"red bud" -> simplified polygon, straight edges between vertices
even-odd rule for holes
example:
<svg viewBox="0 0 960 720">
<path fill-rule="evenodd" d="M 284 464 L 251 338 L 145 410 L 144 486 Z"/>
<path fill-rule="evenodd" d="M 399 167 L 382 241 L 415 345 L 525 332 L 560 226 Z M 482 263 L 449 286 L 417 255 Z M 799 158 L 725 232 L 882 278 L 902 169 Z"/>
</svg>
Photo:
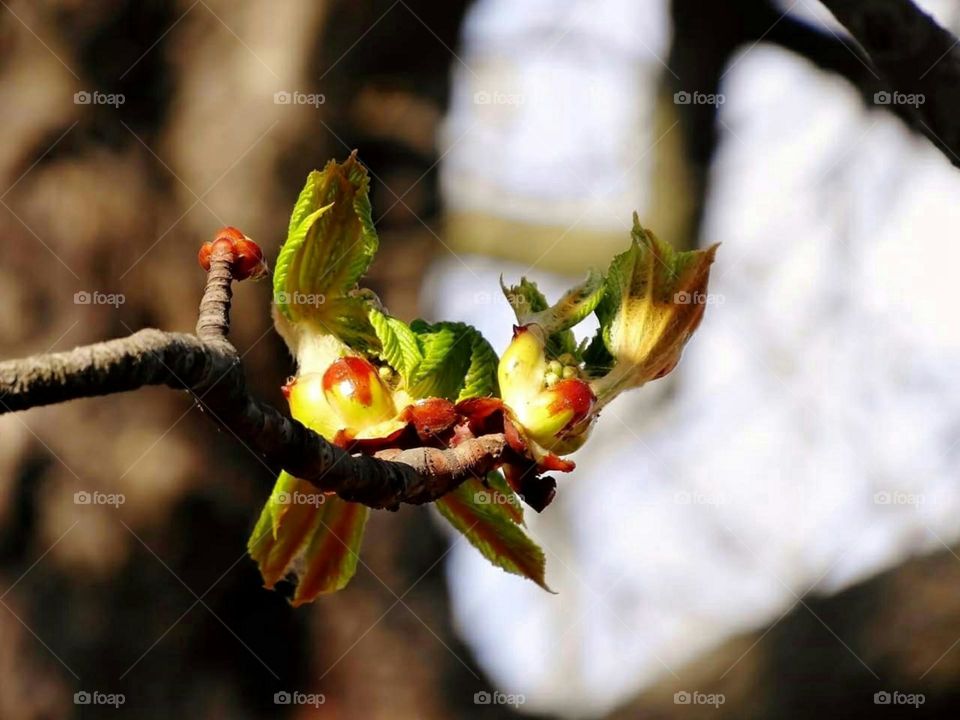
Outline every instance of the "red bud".
<svg viewBox="0 0 960 720">
<path fill-rule="evenodd" d="M 328 403 L 337 410 L 347 427 L 353 430 L 360 430 L 393 417 L 396 411 L 389 391 L 383 383 L 375 367 L 363 358 L 355 356 L 345 356 L 332 363 L 324 373 L 322 381 L 323 391 Z"/>
<path fill-rule="evenodd" d="M 232 268 L 235 279 L 244 280 L 249 278 L 258 279 L 266 275 L 268 271 L 262 252 L 259 246 L 235 227 L 228 226 L 218 230 L 213 240 L 205 242 L 201 247 L 198 256 L 199 263 L 204 270 L 209 272 L 211 259 L 216 249 L 221 247 L 230 251 L 234 257 Z"/>
</svg>

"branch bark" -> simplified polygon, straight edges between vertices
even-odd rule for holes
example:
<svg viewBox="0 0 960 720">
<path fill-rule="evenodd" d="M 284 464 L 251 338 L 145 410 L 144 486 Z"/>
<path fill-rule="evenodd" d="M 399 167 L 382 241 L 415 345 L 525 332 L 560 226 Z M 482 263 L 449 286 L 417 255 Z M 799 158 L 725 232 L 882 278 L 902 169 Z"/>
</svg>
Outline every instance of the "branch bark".
<svg viewBox="0 0 960 720">
<path fill-rule="evenodd" d="M 83 346 L 67 352 L 50 353 L 0 362 L 0 414 L 77 399 L 127 391 L 154 384 L 190 391 L 201 408 L 265 460 L 344 499 L 377 508 L 396 509 L 400 503 L 421 504 L 438 499 L 472 475 L 482 475 L 494 466 L 507 444 L 502 433 L 469 439 L 450 449 L 422 448 L 383 451 L 374 457 L 349 454 L 295 420 L 249 395 L 238 353 L 228 339 L 233 254 L 219 247 L 213 254 L 205 291 L 200 305 L 196 335 L 145 329 L 120 339 Z"/>
</svg>

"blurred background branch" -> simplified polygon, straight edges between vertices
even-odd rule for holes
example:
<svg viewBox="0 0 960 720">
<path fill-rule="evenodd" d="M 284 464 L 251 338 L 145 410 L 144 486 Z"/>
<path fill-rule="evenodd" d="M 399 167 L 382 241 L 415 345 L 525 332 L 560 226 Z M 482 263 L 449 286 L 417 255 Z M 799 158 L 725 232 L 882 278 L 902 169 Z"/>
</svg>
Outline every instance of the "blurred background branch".
<svg viewBox="0 0 960 720">
<path fill-rule="evenodd" d="M 931 140 L 954 165 L 960 167 L 960 121 L 956 112 L 960 99 L 960 42 L 955 35 L 941 26 L 911 0 L 821 0 L 824 4 L 847 29 L 865 51 L 874 67 L 887 84 L 886 91 L 917 98 L 918 103 L 898 103 L 892 98 L 885 103 L 890 107 L 911 109 L 909 116 L 915 128 Z"/>
</svg>

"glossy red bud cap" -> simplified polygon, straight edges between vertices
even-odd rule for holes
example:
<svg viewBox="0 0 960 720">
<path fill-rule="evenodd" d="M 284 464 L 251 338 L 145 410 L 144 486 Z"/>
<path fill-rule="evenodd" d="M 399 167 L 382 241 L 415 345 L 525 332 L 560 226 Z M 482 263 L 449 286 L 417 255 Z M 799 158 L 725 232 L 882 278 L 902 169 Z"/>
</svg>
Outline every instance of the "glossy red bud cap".
<svg viewBox="0 0 960 720">
<path fill-rule="evenodd" d="M 345 356 L 332 363 L 323 374 L 322 381 L 323 392 L 328 402 L 339 414 L 346 428 L 357 431 L 391 418 L 397 413 L 390 392 L 383 383 L 377 370 L 370 362 L 358 356 Z"/>
<path fill-rule="evenodd" d="M 556 414 L 568 411 L 572 413 L 570 424 L 576 424 L 588 416 L 592 411 L 596 402 L 596 397 L 586 382 L 576 378 L 562 379 L 545 392 L 551 397 L 549 408 L 552 413 Z"/>
</svg>

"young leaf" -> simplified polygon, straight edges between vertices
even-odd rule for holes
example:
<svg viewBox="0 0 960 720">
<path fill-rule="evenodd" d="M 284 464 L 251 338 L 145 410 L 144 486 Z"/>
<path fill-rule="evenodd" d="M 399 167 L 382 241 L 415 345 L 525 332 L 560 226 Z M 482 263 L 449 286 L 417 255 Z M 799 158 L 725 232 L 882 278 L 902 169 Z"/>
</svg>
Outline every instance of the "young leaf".
<svg viewBox="0 0 960 720">
<path fill-rule="evenodd" d="M 509 485 L 501 471 L 493 471 L 486 474 L 486 478 L 496 503 L 503 507 L 512 521 L 521 525 L 525 524 L 523 504 L 519 497 Z"/>
<path fill-rule="evenodd" d="M 371 302 L 357 287 L 357 282 L 369 266 L 378 247 L 378 239 L 372 222 L 367 173 L 354 154 L 341 164 L 331 160 L 322 171 L 311 172 L 292 213 L 287 238 L 279 253 L 274 274 L 274 299 L 278 329 L 296 354 L 304 333 L 334 334 L 353 348 L 362 349 L 377 342 L 366 314 Z"/>
<path fill-rule="evenodd" d="M 299 579 L 292 604 L 297 605 L 312 601 L 317 595 L 342 589 L 355 574 L 358 556 L 369 509 L 365 506 L 344 501 L 334 496 L 325 496 L 310 483 L 281 472 L 273 492 L 262 510 L 260 518 L 248 542 L 248 552 L 258 565 L 266 587 L 273 588 L 276 583 L 292 573 Z"/>
<path fill-rule="evenodd" d="M 529 318 L 549 307 L 549 303 L 534 281 L 530 281 L 525 277 L 521 277 L 520 284 L 508 288 L 504 283 L 501 275 L 500 282 L 502 291 L 514 311 L 519 324 L 524 325 L 530 322 Z"/>
<path fill-rule="evenodd" d="M 457 402 L 474 397 L 497 396 L 499 392 L 496 370 L 499 361 L 496 353 L 488 341 L 476 330 L 469 328 L 471 332 L 470 347 L 470 361 L 463 385 L 457 397 Z"/>
<path fill-rule="evenodd" d="M 601 326 L 589 341 L 585 342 L 580 354 L 584 362 L 584 373 L 589 378 L 595 378 L 605 375 L 610 372 L 614 364 L 614 359 L 607 348 L 603 336 L 603 328 Z"/>
<path fill-rule="evenodd" d="M 420 348 L 422 359 L 409 388 L 411 395 L 418 398 L 427 397 L 441 397 L 456 401 L 472 397 L 495 394 L 497 390 L 496 377 L 497 357 L 491 346 L 475 328 L 462 323 L 443 322 L 430 325 L 420 319 L 411 324 L 411 329 L 416 335 Z"/>
<path fill-rule="evenodd" d="M 610 373 L 591 384 L 602 406 L 621 391 L 665 375 L 676 365 L 685 344 L 699 324 L 705 309 L 709 271 L 718 245 L 703 250 L 680 252 L 642 227 L 635 213 L 631 248 L 613 259 L 607 275 L 604 294 L 596 309 L 604 344 L 615 363 Z"/>
<path fill-rule="evenodd" d="M 547 335 L 546 354 L 552 359 L 556 359 L 565 354 L 570 354 L 580 360 L 581 354 L 573 333 L 570 329 L 594 311 L 605 291 L 603 274 L 591 269 L 586 280 L 565 293 L 558 302 L 551 306 L 535 284 L 522 277 L 519 285 L 507 288 L 501 279 L 501 287 L 516 315 L 520 325 L 539 324 Z"/>
<path fill-rule="evenodd" d="M 309 232 L 320 216 L 332 208 L 333 204 L 318 208 L 312 212 L 307 214 L 299 224 L 292 227 L 278 255 L 273 277 L 274 301 L 281 313 L 289 319 L 295 319 L 294 312 L 296 306 L 293 301 L 300 290 L 296 287 L 296 273 L 293 269 L 302 252 Z M 311 178 L 317 173 L 311 172 Z"/>
<path fill-rule="evenodd" d="M 411 329 L 416 335 L 422 358 L 417 370 L 411 380 L 411 388 L 425 380 L 437 374 L 443 366 L 458 340 L 457 334 L 453 329 L 440 325 L 433 327 L 424 321 L 419 319 L 410 324 Z"/>
<path fill-rule="evenodd" d="M 552 592 L 545 582 L 545 557 L 543 552 L 516 521 L 516 513 L 510 509 L 509 502 L 499 502 L 497 498 L 509 498 L 486 488 L 477 478 L 471 478 L 436 502 L 436 506 L 441 515 L 493 564 L 510 573 L 529 578 L 546 590 Z"/>
<path fill-rule="evenodd" d="M 563 331 L 573 327 L 594 311 L 604 294 L 604 278 L 603 274 L 591 268 L 586 279 L 566 292 L 557 302 L 548 308 L 534 314 L 529 320 L 542 326 L 549 335 Z"/>
<path fill-rule="evenodd" d="M 314 531 L 299 562 L 295 567 L 297 574 L 297 586 L 292 602 L 294 607 L 313 601 L 318 595 L 337 591 L 345 587 L 355 574 L 366 523 L 369 516 L 369 508 L 361 504 L 345 501 L 335 496 L 327 496 L 324 504 L 317 509 Z"/>
<path fill-rule="evenodd" d="M 381 346 L 379 356 L 399 373 L 405 382 L 409 382 L 422 360 L 420 348 L 417 341 L 417 337 L 407 324 L 397 319 L 387 315 L 374 308 L 369 308 L 368 316 Z"/>
</svg>

